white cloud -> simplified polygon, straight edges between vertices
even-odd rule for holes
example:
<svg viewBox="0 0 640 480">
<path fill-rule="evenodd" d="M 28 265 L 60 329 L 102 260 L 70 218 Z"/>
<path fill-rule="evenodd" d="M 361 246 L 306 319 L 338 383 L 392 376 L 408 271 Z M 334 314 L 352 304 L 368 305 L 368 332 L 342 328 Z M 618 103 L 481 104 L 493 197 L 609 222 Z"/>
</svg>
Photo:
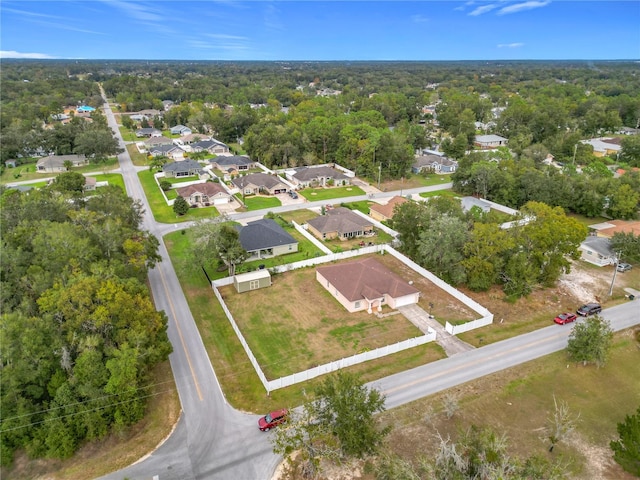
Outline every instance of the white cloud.
<svg viewBox="0 0 640 480">
<path fill-rule="evenodd" d="M 537 0 L 525 1 L 527 2 L 518 3 L 501 8 L 497 13 L 497 15 L 503 15 L 510 14 L 533 9 L 538 8 L 544 7 L 550 4 L 552 2 L 549 0 L 545 0 L 541 1 Z"/>
<path fill-rule="evenodd" d="M 130 2 L 119 0 L 111 0 L 107 1 L 103 0 L 108 5 L 117 7 L 129 16 L 137 20 L 150 23 L 163 21 L 163 17 L 145 4 L 141 2 Z"/>
<path fill-rule="evenodd" d="M 223 34 L 205 34 L 205 36 L 216 39 L 229 40 L 247 40 L 247 37 L 233 35 Z"/>
<path fill-rule="evenodd" d="M 419 14 L 416 14 L 411 16 L 411 19 L 413 23 L 425 23 L 429 22 L 429 18 L 423 15 Z"/>
<path fill-rule="evenodd" d="M 50 55 L 41 53 L 25 53 L 14 51 L 10 51 L 0 50 L 0 58 L 28 59 L 51 59 L 56 58 Z"/>
<path fill-rule="evenodd" d="M 485 4 L 487 5 L 483 5 L 476 8 L 467 15 L 471 16 L 478 16 L 491 11 L 499 7 L 499 5 L 497 4 Z"/>
<path fill-rule="evenodd" d="M 500 48 L 518 48 L 524 46 L 524 43 L 514 42 L 516 43 L 502 44 L 498 44 L 497 47 Z"/>
</svg>

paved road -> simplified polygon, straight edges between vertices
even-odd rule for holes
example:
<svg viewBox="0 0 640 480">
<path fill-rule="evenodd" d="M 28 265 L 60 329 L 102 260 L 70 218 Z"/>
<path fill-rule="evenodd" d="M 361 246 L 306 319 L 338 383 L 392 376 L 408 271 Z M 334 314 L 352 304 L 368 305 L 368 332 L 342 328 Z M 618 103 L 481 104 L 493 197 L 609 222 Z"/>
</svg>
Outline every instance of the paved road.
<svg viewBox="0 0 640 480">
<path fill-rule="evenodd" d="M 161 241 L 160 250 L 163 260 L 148 275 L 157 309 L 165 311 L 169 319 L 168 336 L 174 348 L 170 360 L 183 411 L 180 419 L 172 435 L 153 453 L 136 464 L 101 478 L 107 480 L 152 480 L 188 480 L 192 479 L 269 480 L 280 459 L 272 453 L 267 434 L 257 431 L 257 416 L 240 413 L 228 405 L 221 390 L 165 247 Z M 373 383 L 387 394 L 387 406 L 391 408 L 487 374 L 564 348 L 569 328 L 552 327 L 454 356 L 447 359 L 383 379 Z M 146 212 L 143 226 L 159 238 L 169 231 L 175 230 L 176 226 L 158 224 L 154 221 L 130 157 L 126 151 L 118 157 L 128 195 L 143 202 Z M 638 311 L 632 303 L 604 311 L 605 316 L 612 319 L 616 328 L 623 328 L 640 323 Z M 112 112 L 105 100 L 105 113 L 123 148 L 124 143 L 120 135 Z M 235 219 L 258 215 L 257 211 L 234 215 Z M 300 206 L 292 205 L 277 208 L 273 211 L 286 211 Z M 381 197 L 389 197 L 398 192 L 379 193 Z M 301 205 L 305 209 L 315 204 L 306 203 Z M 449 183 L 434 188 L 449 188 Z M 183 229 L 190 224 L 177 226 Z M 405 190 L 405 194 L 417 192 Z M 345 201 L 358 200 L 353 197 Z"/>
</svg>

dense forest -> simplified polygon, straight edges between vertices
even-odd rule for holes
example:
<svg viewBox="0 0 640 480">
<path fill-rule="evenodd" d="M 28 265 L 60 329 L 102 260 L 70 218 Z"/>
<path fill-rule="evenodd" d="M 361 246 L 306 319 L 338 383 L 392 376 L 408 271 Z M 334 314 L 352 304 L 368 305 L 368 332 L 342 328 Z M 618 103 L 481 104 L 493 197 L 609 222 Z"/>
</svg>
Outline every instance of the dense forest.
<svg viewBox="0 0 640 480">
<path fill-rule="evenodd" d="M 145 284 L 148 270 L 159 260 L 157 239 L 139 229 L 143 209 L 118 187 L 102 187 L 99 194 L 85 199 L 82 193 L 84 178 L 79 172 L 62 173 L 50 187 L 29 191 L 3 190 L 0 199 L 2 316 L 0 320 L 1 417 L 0 446 L 2 465 L 10 464 L 15 449 L 24 448 L 31 457 L 69 457 L 86 440 L 101 438 L 111 431 L 136 422 L 143 416 L 149 391 L 151 369 L 159 362 L 166 360 L 171 349 L 166 332 L 167 320 L 163 313 L 156 311 Z"/>
<path fill-rule="evenodd" d="M 115 100 L 122 112 L 153 108 L 163 112 L 163 101 L 172 101 L 174 107 L 153 119 L 159 128 L 183 124 L 228 143 L 242 142 L 247 153 L 270 168 L 336 162 L 364 177 L 375 178 L 380 170 L 384 180 L 409 176 L 415 151 L 424 148 L 438 148 L 457 160 L 465 158 L 476 134 L 498 133 L 509 140 L 509 154 L 523 175 L 551 175 L 540 161 L 550 154 L 573 174 L 572 166 L 587 166 L 582 173 L 583 180 L 598 184 L 596 189 L 604 198 L 616 183 L 609 168 L 613 163 L 623 168 L 640 166 L 640 135 L 623 137 L 621 153 L 614 158 L 594 156 L 592 147 L 578 142 L 582 139 L 617 133 L 621 127 L 637 127 L 640 122 L 640 74 L 633 62 L 152 62 L 116 62 L 8 61 L 2 65 L 1 159 L 32 157 L 35 152 L 88 153 L 97 157 L 114 153 L 107 145 L 97 153 L 83 146 L 88 133 L 77 127 L 57 124 L 51 117 L 68 105 L 100 103 L 96 82 L 101 82 L 108 96 Z M 501 160 L 498 156 L 475 155 L 466 163 Z M 515 207 L 524 204 L 514 188 L 507 203 Z M 551 204 L 565 206 L 568 196 Z M 523 183 L 512 168 L 515 185 Z M 637 179 L 629 181 L 637 192 Z M 487 190 L 487 197 L 495 196 L 491 188 Z"/>
</svg>

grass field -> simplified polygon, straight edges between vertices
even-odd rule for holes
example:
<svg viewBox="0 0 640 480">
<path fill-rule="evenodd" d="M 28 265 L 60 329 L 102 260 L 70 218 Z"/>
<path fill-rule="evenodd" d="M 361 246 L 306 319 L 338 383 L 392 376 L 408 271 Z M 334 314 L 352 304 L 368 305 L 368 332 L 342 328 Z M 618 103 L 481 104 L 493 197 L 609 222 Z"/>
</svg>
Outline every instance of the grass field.
<svg viewBox="0 0 640 480">
<path fill-rule="evenodd" d="M 593 366 L 585 367 L 568 362 L 566 352 L 559 352 L 460 386 L 445 393 L 428 397 L 385 413 L 381 418 L 384 423 L 393 425 L 393 431 L 388 442 L 389 447 L 404 458 L 416 459 L 425 452 L 436 452 L 435 434 L 437 430 L 445 438 L 449 435 L 454 439 L 460 430 L 475 425 L 489 426 L 497 432 L 508 436 L 511 454 L 523 457 L 535 454 L 566 463 L 573 479 L 632 479 L 612 461 L 608 443 L 616 435 L 616 424 L 637 408 L 640 400 L 640 383 L 637 369 L 639 344 L 628 331 L 616 335 L 610 360 L 605 367 L 599 369 Z M 562 442 L 550 453 L 544 431 L 549 416 L 553 410 L 553 396 L 559 401 L 566 402 L 574 416 L 580 414 L 575 433 L 566 442 Z M 443 396 L 452 394 L 457 397 L 460 408 L 449 421 L 442 411 Z"/>
<path fill-rule="evenodd" d="M 308 188 L 298 191 L 298 194 L 302 196 L 309 201 L 322 201 L 345 197 L 365 195 L 365 192 L 357 186 L 347 186 L 343 187 L 323 188 Z"/>
<path fill-rule="evenodd" d="M 38 181 L 39 179 L 56 177 L 61 172 L 36 172 L 36 164 L 37 158 L 32 161 L 18 166 L 14 168 L 5 168 L 0 178 L 0 184 L 4 184 L 16 182 L 31 181 L 29 180 Z M 113 158 L 103 162 L 90 164 L 79 167 L 72 167 L 70 171 L 81 173 L 101 172 L 105 173 L 118 168 L 119 166 L 117 159 Z"/>
<path fill-rule="evenodd" d="M 276 207 L 282 205 L 280 201 L 277 197 L 273 196 L 245 196 L 244 200 L 240 194 L 236 194 L 236 198 L 240 201 L 244 203 L 246 207 L 246 211 L 250 211 L 266 209 Z"/>
<path fill-rule="evenodd" d="M 381 319 L 366 312 L 349 313 L 316 281 L 314 269 L 302 269 L 273 276 L 272 287 L 238 294 L 232 285 L 219 290 L 268 378 L 273 379 L 356 354 L 365 349 L 373 349 L 423 334 L 400 314 Z"/>
</svg>

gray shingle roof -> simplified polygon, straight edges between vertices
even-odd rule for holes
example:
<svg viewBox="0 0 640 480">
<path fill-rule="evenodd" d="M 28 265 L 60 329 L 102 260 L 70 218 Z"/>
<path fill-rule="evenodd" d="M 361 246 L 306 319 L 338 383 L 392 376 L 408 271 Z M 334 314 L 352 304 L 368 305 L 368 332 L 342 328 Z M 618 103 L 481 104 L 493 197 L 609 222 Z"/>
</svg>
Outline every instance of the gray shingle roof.
<svg viewBox="0 0 640 480">
<path fill-rule="evenodd" d="M 279 184 L 284 184 L 279 177 L 271 175 L 264 173 L 255 173 L 233 179 L 232 181 L 237 187 L 241 188 L 245 188 L 246 186 L 251 184 L 268 189 L 271 189 Z"/>
<path fill-rule="evenodd" d="M 221 167 L 241 165 L 250 165 L 255 163 L 247 157 L 243 156 L 222 156 L 211 160 L 211 163 L 216 163 Z"/>
<path fill-rule="evenodd" d="M 258 250 L 271 248 L 279 246 L 292 244 L 297 242 L 294 238 L 272 219 L 263 219 L 249 222 L 245 226 L 240 228 L 239 233 L 240 237 L 240 241 L 244 249 L 249 252 Z"/>
<path fill-rule="evenodd" d="M 307 181 L 315 179 L 321 177 L 328 178 L 332 178 L 335 180 L 341 180 L 347 178 L 344 174 L 330 167 L 326 166 L 321 166 L 319 167 L 301 167 L 296 169 L 296 173 L 292 176 L 301 181 Z"/>
<path fill-rule="evenodd" d="M 198 162 L 190 159 L 185 160 L 176 162 L 168 163 L 163 166 L 163 172 L 185 172 L 196 171 L 199 173 L 203 173 L 201 166 Z"/>
<path fill-rule="evenodd" d="M 362 230 L 362 228 L 372 226 L 373 222 L 366 219 L 358 215 L 345 207 L 339 207 L 329 211 L 322 215 L 308 221 L 308 224 L 312 226 L 321 233 L 337 232 L 341 234 Z"/>
</svg>

